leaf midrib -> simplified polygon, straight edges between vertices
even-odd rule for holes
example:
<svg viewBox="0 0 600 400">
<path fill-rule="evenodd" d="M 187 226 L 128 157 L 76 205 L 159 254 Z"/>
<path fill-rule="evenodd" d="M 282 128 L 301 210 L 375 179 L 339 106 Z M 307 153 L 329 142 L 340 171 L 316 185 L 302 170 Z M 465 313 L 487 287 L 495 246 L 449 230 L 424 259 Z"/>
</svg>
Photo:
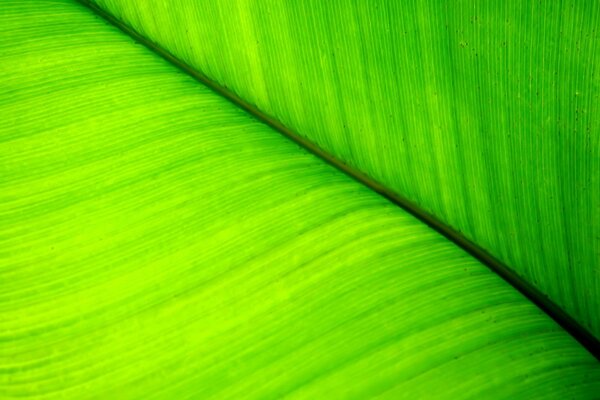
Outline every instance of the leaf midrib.
<svg viewBox="0 0 600 400">
<path fill-rule="evenodd" d="M 600 361 L 600 340 L 595 337 L 583 326 L 537 288 L 522 278 L 509 267 L 480 246 L 409 199 L 391 190 L 371 177 L 324 150 L 314 143 L 290 129 L 274 117 L 265 113 L 239 96 L 181 60 L 158 44 L 140 34 L 127 24 L 105 11 L 89 0 L 75 0 L 79 3 L 88 8 L 95 14 L 120 30 L 131 38 L 211 90 L 221 96 L 305 149 L 361 184 L 384 197 L 397 206 L 403 209 L 474 257 L 498 275 L 542 310 L 581 344 Z"/>
</svg>

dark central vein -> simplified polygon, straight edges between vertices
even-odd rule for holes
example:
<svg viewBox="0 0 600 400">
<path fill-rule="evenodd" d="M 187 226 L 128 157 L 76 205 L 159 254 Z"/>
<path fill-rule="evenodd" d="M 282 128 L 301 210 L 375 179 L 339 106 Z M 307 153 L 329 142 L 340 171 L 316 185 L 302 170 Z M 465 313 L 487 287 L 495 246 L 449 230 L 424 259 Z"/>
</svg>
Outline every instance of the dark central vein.
<svg viewBox="0 0 600 400">
<path fill-rule="evenodd" d="M 413 202 L 401 195 L 390 190 L 364 173 L 325 151 L 310 141 L 285 126 L 279 121 L 271 116 L 266 114 L 231 91 L 215 82 L 202 73 L 185 64 L 172 54 L 156 43 L 138 33 L 127 25 L 88 0 L 76 0 L 135 40 L 212 90 L 291 140 L 360 183 L 383 196 L 393 203 L 407 211 L 473 256 L 501 277 L 541 309 L 593 354 L 600 361 L 600 341 L 593 336 L 579 323 L 564 311 L 545 295 L 484 249 Z"/>
</svg>

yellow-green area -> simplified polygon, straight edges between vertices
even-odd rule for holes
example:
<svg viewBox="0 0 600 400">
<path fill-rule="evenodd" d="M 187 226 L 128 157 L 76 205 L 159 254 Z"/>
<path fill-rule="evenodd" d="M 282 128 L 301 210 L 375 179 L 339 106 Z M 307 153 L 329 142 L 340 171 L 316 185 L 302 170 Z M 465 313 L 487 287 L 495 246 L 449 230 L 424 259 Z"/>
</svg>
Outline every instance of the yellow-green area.
<svg viewBox="0 0 600 400">
<path fill-rule="evenodd" d="M 74 2 L 66 1 L 4 1 L 0 6 L 0 307 L 0 399 L 42 399 L 329 398 L 579 398 L 592 398 L 600 392 L 600 364 L 549 318 L 488 269 L 416 219 L 292 143 L 181 72 Z"/>
<path fill-rule="evenodd" d="M 97 4 L 182 60 L 335 156 L 423 208 L 495 256 L 538 289 L 600 339 L 600 2 L 596 0 L 531 1 L 458 0 L 452 1 L 428 0 L 342 1 L 302 0 L 279 1 L 93 0 Z"/>
</svg>

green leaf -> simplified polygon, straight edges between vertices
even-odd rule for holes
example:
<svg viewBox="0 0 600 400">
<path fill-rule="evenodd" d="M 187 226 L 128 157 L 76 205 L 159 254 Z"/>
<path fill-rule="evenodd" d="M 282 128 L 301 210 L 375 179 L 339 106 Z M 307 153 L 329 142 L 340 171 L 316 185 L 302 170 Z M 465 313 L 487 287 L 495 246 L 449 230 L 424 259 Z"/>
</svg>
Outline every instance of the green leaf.
<svg viewBox="0 0 600 400">
<path fill-rule="evenodd" d="M 600 364 L 552 320 L 482 264 L 412 216 L 299 147 L 133 41 L 74 2 L 64 1 L 4 1 L 0 6 L 0 214 L 0 398 L 264 398 L 294 397 L 483 398 L 593 398 L 600 390 Z"/>
<path fill-rule="evenodd" d="M 435 0 L 367 2 L 299 0 L 268 2 L 254 0 L 236 1 L 93 0 L 102 7 L 180 59 L 341 160 L 428 212 L 485 250 L 555 302 L 600 340 L 600 117 L 600 3 L 596 0 L 574 0 L 545 2 L 468 0 L 448 2 Z"/>
</svg>

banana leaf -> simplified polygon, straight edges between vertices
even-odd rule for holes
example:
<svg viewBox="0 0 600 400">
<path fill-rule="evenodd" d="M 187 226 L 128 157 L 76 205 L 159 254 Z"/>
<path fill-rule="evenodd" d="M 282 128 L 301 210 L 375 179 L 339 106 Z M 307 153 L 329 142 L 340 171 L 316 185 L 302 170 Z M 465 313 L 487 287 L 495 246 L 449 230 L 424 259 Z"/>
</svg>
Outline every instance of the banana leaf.
<svg viewBox="0 0 600 400">
<path fill-rule="evenodd" d="M 318 158 L 197 81 L 77 3 L 66 0 L 22 2 L 10 0 L 0 4 L 0 274 L 0 398 L 79 399 L 282 398 L 405 398 L 594 398 L 600 391 L 600 363 L 544 312 L 478 260 L 403 209 Z"/>
<path fill-rule="evenodd" d="M 503 269 L 507 269 L 546 298 L 576 320 L 581 328 L 600 340 L 600 112 L 600 4 L 597 0 L 533 1 L 439 0 L 339 1 L 298 0 L 284 1 L 92 0 L 96 4 L 184 62 L 340 160 L 363 173 L 378 184 L 443 223 L 452 236 L 478 245 L 478 253 Z"/>
</svg>

